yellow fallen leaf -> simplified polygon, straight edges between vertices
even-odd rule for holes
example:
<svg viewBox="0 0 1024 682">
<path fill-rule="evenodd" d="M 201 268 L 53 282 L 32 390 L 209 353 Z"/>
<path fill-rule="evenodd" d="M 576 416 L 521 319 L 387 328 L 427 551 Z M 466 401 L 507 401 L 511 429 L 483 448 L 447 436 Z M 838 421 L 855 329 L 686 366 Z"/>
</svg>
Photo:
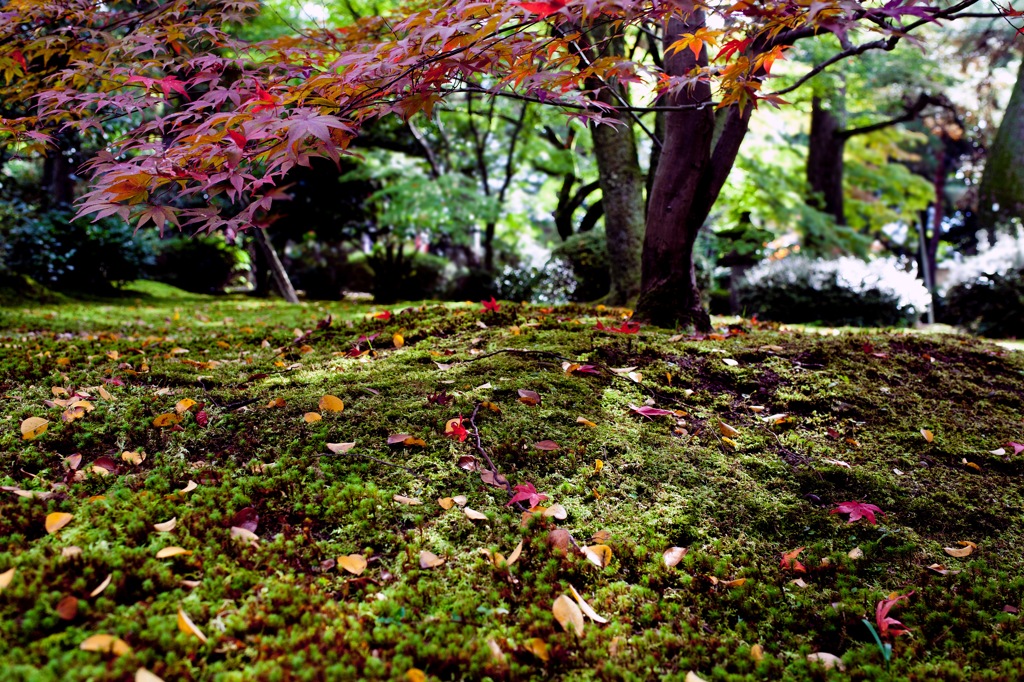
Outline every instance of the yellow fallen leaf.
<svg viewBox="0 0 1024 682">
<path fill-rule="evenodd" d="M 172 517 L 171 519 L 165 522 L 154 524 L 154 529 L 160 532 L 169 532 L 173 530 L 176 526 L 176 517 Z"/>
<path fill-rule="evenodd" d="M 595 473 L 599 473 L 603 468 L 604 464 L 603 460 L 599 459 L 595 460 Z"/>
<path fill-rule="evenodd" d="M 104 387 L 101 386 L 97 389 L 99 394 L 104 400 L 113 401 L 115 400 L 114 396 Z"/>
<path fill-rule="evenodd" d="M 554 602 L 552 608 L 552 612 L 555 618 L 566 632 L 574 630 L 578 636 L 582 637 L 584 629 L 583 613 L 577 604 L 567 596 L 563 594 L 558 597 Z"/>
<path fill-rule="evenodd" d="M 599 623 L 608 623 L 607 619 L 599 615 L 582 597 L 575 589 L 572 585 L 569 585 L 571 593 L 576 601 L 582 612 L 593 621 Z"/>
<path fill-rule="evenodd" d="M 439 567 L 445 563 L 445 559 L 438 556 L 427 550 L 421 550 L 419 556 L 419 566 L 424 569 Z"/>
<path fill-rule="evenodd" d="M 45 528 L 48 533 L 51 534 L 55 533 L 69 523 L 73 518 L 73 514 L 62 512 L 54 512 L 47 515 L 45 519 Z"/>
<path fill-rule="evenodd" d="M 933 433 L 929 430 L 925 429 L 921 429 L 920 432 L 923 437 L 928 443 L 932 443 L 934 439 Z"/>
<path fill-rule="evenodd" d="M 63 396 L 68 396 L 69 394 L 67 390 L 62 387 L 56 386 L 52 386 L 51 391 L 52 395 L 56 397 Z"/>
<path fill-rule="evenodd" d="M 32 440 L 36 438 L 46 431 L 48 427 L 49 421 L 45 419 L 37 417 L 31 417 L 22 421 L 20 427 L 23 440 Z"/>
<path fill-rule="evenodd" d="M 731 438 L 724 436 L 722 438 L 723 443 L 729 445 L 732 450 L 736 450 L 739 448 L 739 444 Z"/>
<path fill-rule="evenodd" d="M 107 652 L 120 656 L 128 653 L 132 650 L 125 641 L 112 635 L 106 634 L 97 634 L 89 637 L 82 641 L 79 648 L 84 651 Z"/>
<path fill-rule="evenodd" d="M 337 557 L 337 564 L 346 571 L 355 575 L 359 575 L 364 572 L 367 566 L 367 560 L 362 554 L 352 554 Z"/>
<path fill-rule="evenodd" d="M 394 333 L 392 338 L 393 344 L 396 349 L 404 347 L 405 342 L 404 337 L 399 333 Z"/>
<path fill-rule="evenodd" d="M 450 497 L 445 497 L 447 498 L 442 498 L 438 500 L 439 505 L 446 510 L 451 509 L 455 504 L 454 499 Z"/>
<path fill-rule="evenodd" d="M 746 577 L 732 580 L 722 581 L 719 584 L 723 587 L 738 587 L 744 585 L 747 581 Z"/>
<path fill-rule="evenodd" d="M 405 672 L 405 677 L 408 682 L 426 682 L 427 678 L 426 674 L 421 670 L 417 668 L 411 668 Z"/>
<path fill-rule="evenodd" d="M 16 571 L 13 567 L 8 570 L 0 574 L 0 591 L 6 588 L 12 581 Z"/>
<path fill-rule="evenodd" d="M 751 646 L 750 655 L 751 659 L 756 662 L 760 662 L 764 659 L 764 654 L 763 649 L 760 644 L 755 644 Z"/>
<path fill-rule="evenodd" d="M 587 559 L 599 567 L 606 567 L 611 560 L 613 555 L 611 549 L 608 545 L 600 544 L 582 548 Z"/>
<path fill-rule="evenodd" d="M 160 427 L 160 428 L 174 425 L 180 423 L 181 417 L 175 413 L 163 413 L 154 418 L 153 422 L 153 426 Z"/>
<path fill-rule="evenodd" d="M 319 409 L 324 412 L 342 412 L 344 409 L 344 404 L 342 400 L 333 395 L 324 395 L 319 402 Z"/>
<path fill-rule="evenodd" d="M 164 682 L 163 678 L 160 677 L 143 667 L 137 670 L 134 677 L 134 682 Z"/>
<path fill-rule="evenodd" d="M 322 418 L 320 414 L 315 412 L 308 412 L 304 414 L 304 421 L 308 423 L 312 423 L 320 421 Z"/>
<path fill-rule="evenodd" d="M 582 416 L 576 418 L 576 422 L 584 425 L 590 428 L 596 428 L 597 424 L 589 420 Z"/>
<path fill-rule="evenodd" d="M 145 452 L 124 451 L 121 455 L 121 459 L 134 465 L 139 465 L 145 460 L 146 456 Z"/>
<path fill-rule="evenodd" d="M 549 659 L 548 646 L 545 641 L 539 638 L 532 638 L 523 643 L 523 648 L 546 663 Z"/>
<path fill-rule="evenodd" d="M 155 556 L 159 559 L 168 558 L 181 555 L 191 555 L 193 551 L 176 546 L 171 546 L 160 549 Z"/>
<path fill-rule="evenodd" d="M 718 421 L 718 426 L 720 431 L 723 436 L 731 438 L 736 438 L 740 436 L 740 432 L 738 430 L 722 421 Z"/>
<path fill-rule="evenodd" d="M 208 639 L 199 629 L 187 614 L 186 614 L 180 606 L 177 615 L 177 622 L 179 630 L 184 633 L 193 635 L 199 639 L 202 643 L 206 643 Z"/>
<path fill-rule="evenodd" d="M 188 398 L 184 398 L 176 403 L 175 408 L 174 407 L 176 413 L 181 414 L 189 410 L 196 405 L 196 401 Z"/>
</svg>

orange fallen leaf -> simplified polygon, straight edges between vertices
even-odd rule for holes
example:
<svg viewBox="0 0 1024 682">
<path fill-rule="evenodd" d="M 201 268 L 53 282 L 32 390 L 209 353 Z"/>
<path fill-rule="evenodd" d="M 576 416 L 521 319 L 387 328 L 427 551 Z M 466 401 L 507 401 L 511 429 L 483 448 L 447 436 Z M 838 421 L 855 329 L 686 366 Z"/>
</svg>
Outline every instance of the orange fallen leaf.
<svg viewBox="0 0 1024 682">
<path fill-rule="evenodd" d="M 548 646 L 546 642 L 539 638 L 532 638 L 523 643 L 523 648 L 541 660 L 546 663 L 549 659 Z"/>
<path fill-rule="evenodd" d="M 109 574 L 95 589 L 90 592 L 89 597 L 95 597 L 102 593 L 110 584 L 112 580 L 113 574 Z"/>
<path fill-rule="evenodd" d="M 395 333 L 392 338 L 393 344 L 396 349 L 402 348 L 405 343 L 404 337 L 399 333 Z"/>
<path fill-rule="evenodd" d="M 182 555 L 191 555 L 193 551 L 177 546 L 171 546 L 160 549 L 156 554 L 156 558 L 161 559 Z"/>
<path fill-rule="evenodd" d="M 54 512 L 47 515 L 45 519 L 45 529 L 50 534 L 56 533 L 59 530 L 67 525 L 73 518 L 73 514 L 62 512 Z"/>
<path fill-rule="evenodd" d="M 596 428 L 597 424 L 589 420 L 582 416 L 576 418 L 576 422 L 584 425 L 590 428 Z"/>
<path fill-rule="evenodd" d="M 571 599 L 567 596 L 563 594 L 558 597 L 554 602 L 552 608 L 552 612 L 556 620 L 567 633 L 571 629 L 576 632 L 577 636 L 583 637 L 584 625 L 583 614 L 579 606 Z"/>
<path fill-rule="evenodd" d="M 943 547 L 944 551 L 949 555 L 953 557 L 960 558 L 966 557 L 972 554 L 977 547 L 976 543 L 965 541 L 961 541 L 957 543 L 962 546 L 959 548 Z"/>
<path fill-rule="evenodd" d="M 535 406 L 541 403 L 541 397 L 537 392 L 526 389 L 519 389 L 518 391 L 519 401 L 529 406 Z"/>
<path fill-rule="evenodd" d="M 60 619 L 69 621 L 74 619 L 78 612 L 78 600 L 75 596 L 68 595 L 60 600 L 56 606 L 55 611 Z"/>
<path fill-rule="evenodd" d="M 196 401 L 188 398 L 184 398 L 176 403 L 175 408 L 175 413 L 181 414 L 189 410 L 196 405 Z"/>
<path fill-rule="evenodd" d="M 337 564 L 346 571 L 355 575 L 359 575 L 364 572 L 367 566 L 367 560 L 362 554 L 352 554 L 337 557 Z"/>
<path fill-rule="evenodd" d="M 203 643 L 207 643 L 208 639 L 199 629 L 187 614 L 179 607 L 177 615 L 177 622 L 179 630 L 184 633 L 193 635 Z"/>
<path fill-rule="evenodd" d="M 308 412 L 304 414 L 304 421 L 308 423 L 312 423 L 320 421 L 322 418 L 320 414 L 315 412 Z"/>
<path fill-rule="evenodd" d="M 31 417 L 22 421 L 20 427 L 23 440 L 32 440 L 36 438 L 46 431 L 48 427 L 49 421 L 45 419 L 37 417 Z"/>
<path fill-rule="evenodd" d="M 342 400 L 333 395 L 324 395 L 319 402 L 319 409 L 324 412 L 342 412 L 344 409 L 344 404 Z"/>
<path fill-rule="evenodd" d="M 438 499 L 438 502 L 441 507 L 446 510 L 451 509 L 455 504 L 454 499 L 450 497 L 445 497 L 447 498 L 442 498 Z"/>
<path fill-rule="evenodd" d="M 106 634 L 97 634 L 89 637 L 82 641 L 79 648 L 84 651 L 112 653 L 119 656 L 129 653 L 131 649 L 125 641 L 112 635 Z"/>
<path fill-rule="evenodd" d="M 607 566 L 613 556 L 611 548 L 607 545 L 600 544 L 582 548 L 587 559 L 597 566 L 602 568 Z"/>
<path fill-rule="evenodd" d="M 159 427 L 161 428 L 178 424 L 181 420 L 181 417 L 175 413 L 164 413 L 157 416 L 152 422 L 153 426 Z"/>
<path fill-rule="evenodd" d="M 934 439 L 933 433 L 929 430 L 925 429 L 921 429 L 920 432 L 923 437 L 928 443 L 932 443 Z"/>
</svg>

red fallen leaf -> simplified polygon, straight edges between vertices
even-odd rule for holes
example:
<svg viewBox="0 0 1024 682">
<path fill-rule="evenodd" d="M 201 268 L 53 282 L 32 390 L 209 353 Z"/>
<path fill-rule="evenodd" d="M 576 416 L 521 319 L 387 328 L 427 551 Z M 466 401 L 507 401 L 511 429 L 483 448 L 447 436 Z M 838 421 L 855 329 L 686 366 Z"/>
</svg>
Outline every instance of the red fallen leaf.
<svg viewBox="0 0 1024 682">
<path fill-rule="evenodd" d="M 541 397 L 537 392 L 526 389 L 519 389 L 518 392 L 520 402 L 530 406 L 535 406 L 541 403 Z"/>
<path fill-rule="evenodd" d="M 124 382 L 120 379 L 115 377 L 116 378 L 103 378 L 104 383 L 109 385 L 120 386 L 124 386 Z"/>
<path fill-rule="evenodd" d="M 452 419 L 446 423 L 445 432 L 447 436 L 456 439 L 460 442 L 465 442 L 468 436 L 468 431 L 464 428 L 462 415 L 460 414 L 458 418 Z"/>
<path fill-rule="evenodd" d="M 521 2 L 516 4 L 531 13 L 537 15 L 538 18 L 544 18 L 561 10 L 567 4 L 567 0 L 552 0 L 549 2 Z"/>
<path fill-rule="evenodd" d="M 829 438 L 836 439 L 841 439 L 841 434 L 835 429 L 830 426 L 827 430 L 827 434 Z"/>
<path fill-rule="evenodd" d="M 806 547 L 800 547 L 790 552 L 784 553 L 779 566 L 784 569 L 790 569 L 797 573 L 806 573 L 806 569 L 803 564 L 796 560 L 796 558 Z"/>
<path fill-rule="evenodd" d="M 374 315 L 375 319 L 380 319 L 386 321 L 390 321 L 393 315 L 391 311 L 385 310 Z"/>
<path fill-rule="evenodd" d="M 91 466 L 100 468 L 112 474 L 116 474 L 118 470 L 118 467 L 115 461 L 109 456 L 103 455 L 92 462 Z"/>
<path fill-rule="evenodd" d="M 551 440 L 543 440 L 535 443 L 533 447 L 539 450 L 546 451 L 554 451 L 559 449 L 560 447 L 557 443 Z"/>
<path fill-rule="evenodd" d="M 254 507 L 250 506 L 241 509 L 233 516 L 230 522 L 229 526 L 242 528 L 255 534 L 258 527 L 259 515 Z"/>
<path fill-rule="evenodd" d="M 845 514 L 849 514 L 848 523 L 853 523 L 862 518 L 867 519 L 869 523 L 876 524 L 875 513 L 885 514 L 880 508 L 872 504 L 863 503 L 855 501 L 841 503 L 829 513 L 834 514 L 838 513 Z"/>
<path fill-rule="evenodd" d="M 500 305 L 492 295 L 491 301 L 480 301 L 484 308 L 484 312 L 500 312 Z M 520 5 L 525 7 L 526 4 L 534 4 L 545 5 L 548 3 L 520 3 Z M 558 8 L 552 11 L 557 11 Z"/>
<path fill-rule="evenodd" d="M 908 634 L 911 632 L 899 621 L 887 615 L 889 612 L 900 600 L 908 599 L 915 592 L 911 591 L 910 593 L 879 601 L 876 606 L 876 623 L 880 636 L 885 637 L 890 634 L 897 636 L 903 634 Z"/>
<path fill-rule="evenodd" d="M 657 416 L 665 416 L 674 415 L 675 411 L 647 406 L 643 406 L 639 407 L 631 404 L 629 406 L 631 410 L 645 417 L 650 418 Z"/>
<path fill-rule="evenodd" d="M 195 415 L 195 419 L 200 427 L 206 427 L 208 423 L 208 416 L 205 410 L 199 410 Z"/>
<path fill-rule="evenodd" d="M 518 502 L 526 502 L 528 507 L 534 507 L 542 501 L 548 499 L 548 496 L 537 491 L 532 483 L 527 483 L 515 486 L 514 489 L 516 492 L 507 504 L 507 506 L 511 506 Z"/>
<path fill-rule="evenodd" d="M 609 326 L 605 326 L 602 322 L 598 321 L 595 327 L 597 330 L 628 334 L 635 334 L 639 332 L 641 328 L 640 323 L 632 321 L 624 321 L 619 327 Z"/>
</svg>

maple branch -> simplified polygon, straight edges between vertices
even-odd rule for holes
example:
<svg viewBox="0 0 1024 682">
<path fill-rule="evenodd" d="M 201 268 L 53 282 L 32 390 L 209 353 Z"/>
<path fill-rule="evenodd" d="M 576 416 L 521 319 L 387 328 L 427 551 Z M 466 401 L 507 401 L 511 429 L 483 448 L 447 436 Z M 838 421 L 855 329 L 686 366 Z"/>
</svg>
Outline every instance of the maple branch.
<svg viewBox="0 0 1024 682">
<path fill-rule="evenodd" d="M 769 96 L 781 96 L 797 89 L 830 66 L 849 57 L 856 56 L 873 49 L 882 49 L 888 51 L 895 48 L 895 41 L 890 45 L 893 38 L 877 40 L 847 49 L 816 65 L 790 86 L 773 92 Z"/>
<path fill-rule="evenodd" d="M 907 106 L 901 115 L 861 127 L 843 130 L 837 133 L 841 139 L 848 139 L 854 136 L 866 134 L 887 128 L 905 122 L 913 120 L 930 104 L 947 107 L 951 106 L 938 98 L 922 93 L 914 103 Z"/>
</svg>

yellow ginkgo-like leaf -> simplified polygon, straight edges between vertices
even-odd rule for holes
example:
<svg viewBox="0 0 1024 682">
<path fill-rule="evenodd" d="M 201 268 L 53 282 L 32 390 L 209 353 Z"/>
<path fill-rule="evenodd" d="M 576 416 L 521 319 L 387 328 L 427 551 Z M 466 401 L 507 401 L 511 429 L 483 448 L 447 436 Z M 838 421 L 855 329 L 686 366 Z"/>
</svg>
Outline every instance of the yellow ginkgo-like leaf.
<svg viewBox="0 0 1024 682">
<path fill-rule="evenodd" d="M 37 417 L 30 417 L 21 422 L 20 426 L 23 440 L 32 440 L 36 438 L 46 431 L 49 423 L 49 421 L 45 419 Z"/>
<path fill-rule="evenodd" d="M 342 400 L 335 396 L 331 395 L 324 395 L 319 402 L 319 409 L 324 412 L 342 412 L 344 409 L 344 404 Z"/>
<path fill-rule="evenodd" d="M 45 527 L 47 532 L 51 534 L 55 533 L 69 523 L 73 518 L 72 514 L 64 512 L 54 512 L 47 515 L 45 521 Z"/>
<path fill-rule="evenodd" d="M 367 566 L 367 560 L 363 555 L 357 554 L 338 556 L 336 564 L 346 571 L 355 575 L 359 575 L 364 572 Z"/>
<path fill-rule="evenodd" d="M 181 414 L 187 411 L 196 405 L 196 401 L 188 398 L 184 398 L 176 403 L 175 408 L 175 413 Z"/>
<path fill-rule="evenodd" d="M 202 633 L 196 625 L 180 606 L 177 613 L 177 622 L 179 630 L 184 633 L 193 635 L 203 643 L 207 643 L 208 639 L 206 635 Z"/>
<path fill-rule="evenodd" d="M 163 413 L 154 418 L 153 422 L 153 426 L 161 428 L 175 425 L 181 422 L 181 417 L 175 413 Z"/>
<path fill-rule="evenodd" d="M 322 417 L 319 413 L 315 412 L 308 412 L 304 414 L 304 421 L 308 423 L 312 423 L 320 421 Z"/>
<path fill-rule="evenodd" d="M 404 337 L 399 333 L 395 333 L 392 338 L 393 344 L 396 349 L 404 346 L 405 342 Z"/>
</svg>

